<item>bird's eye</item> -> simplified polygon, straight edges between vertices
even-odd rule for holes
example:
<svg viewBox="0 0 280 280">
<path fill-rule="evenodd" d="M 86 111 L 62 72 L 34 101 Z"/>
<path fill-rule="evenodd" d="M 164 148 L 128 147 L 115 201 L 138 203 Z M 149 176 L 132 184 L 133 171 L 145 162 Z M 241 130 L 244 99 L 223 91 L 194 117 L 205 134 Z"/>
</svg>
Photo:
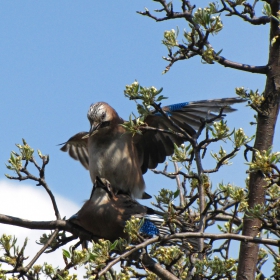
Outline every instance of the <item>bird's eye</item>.
<svg viewBox="0 0 280 280">
<path fill-rule="evenodd" d="M 102 120 L 105 119 L 106 113 L 104 112 L 102 112 L 101 118 Z"/>
</svg>

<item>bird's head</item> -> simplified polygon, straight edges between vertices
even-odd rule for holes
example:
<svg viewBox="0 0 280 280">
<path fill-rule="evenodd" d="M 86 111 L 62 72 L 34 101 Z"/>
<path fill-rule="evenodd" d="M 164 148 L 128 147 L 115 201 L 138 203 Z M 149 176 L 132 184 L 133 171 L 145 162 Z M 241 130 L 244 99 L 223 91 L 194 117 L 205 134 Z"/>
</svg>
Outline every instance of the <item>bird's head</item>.
<svg viewBox="0 0 280 280">
<path fill-rule="evenodd" d="M 90 123 L 90 127 L 89 136 L 93 135 L 94 134 L 99 130 L 101 129 L 110 127 L 111 124 L 116 116 L 118 116 L 114 109 L 108 104 L 104 102 L 98 102 L 96 103 L 91 105 L 87 114 Z"/>
<path fill-rule="evenodd" d="M 110 183 L 107 179 L 103 178 L 99 178 L 97 175 L 96 178 L 94 185 L 94 189 L 98 189 L 99 191 L 100 192 L 104 194 L 102 195 L 108 194 L 110 198 L 115 197 L 115 195 L 112 188 Z M 92 193 L 91 196 L 92 198 Z"/>
</svg>

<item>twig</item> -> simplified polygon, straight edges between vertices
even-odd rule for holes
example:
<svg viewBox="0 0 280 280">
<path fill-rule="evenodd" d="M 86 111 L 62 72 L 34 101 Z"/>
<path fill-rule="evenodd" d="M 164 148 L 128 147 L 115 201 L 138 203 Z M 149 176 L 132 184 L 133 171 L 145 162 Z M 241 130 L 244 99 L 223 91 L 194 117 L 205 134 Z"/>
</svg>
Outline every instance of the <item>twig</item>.
<svg viewBox="0 0 280 280">
<path fill-rule="evenodd" d="M 0 223 L 12 225 L 21 227 L 25 228 L 41 230 L 55 230 L 57 229 L 66 231 L 71 233 L 78 237 L 78 236 L 86 240 L 94 240 L 96 241 L 102 237 L 98 236 L 94 236 L 90 233 L 82 228 L 75 225 L 65 220 L 43 221 L 32 221 L 15 217 L 6 215 L 0 214 Z"/>
<path fill-rule="evenodd" d="M 23 272 L 27 273 L 29 270 L 38 259 L 44 252 L 56 237 L 59 231 L 59 229 L 56 229 L 52 234 L 48 241 L 45 244 L 39 251 L 27 266 L 22 269 Z"/>
<path fill-rule="evenodd" d="M 188 233 L 177 233 L 170 235 L 162 237 L 157 237 L 151 238 L 135 246 L 131 249 L 120 255 L 116 258 L 110 262 L 98 273 L 98 277 L 102 276 L 103 274 L 107 272 L 110 268 L 121 260 L 124 259 L 134 252 L 146 247 L 156 242 L 162 242 L 177 238 L 186 239 L 193 237 L 198 238 L 217 240 L 226 239 L 231 239 L 245 242 L 250 243 L 263 244 L 267 244 L 275 246 L 280 247 L 280 241 L 275 239 L 267 239 L 259 237 L 255 237 L 229 233 L 217 234 L 186 232 Z"/>
<path fill-rule="evenodd" d="M 19 177 L 12 176 L 8 176 L 9 179 L 23 181 L 23 180 L 27 180 L 29 179 L 38 182 L 37 186 L 43 186 L 44 188 L 47 192 L 52 202 L 52 203 L 55 213 L 57 220 L 60 220 L 61 218 L 57 205 L 55 198 L 53 194 L 45 180 L 45 168 L 48 162 L 49 161 L 48 156 L 43 156 L 43 162 L 42 167 L 39 167 L 34 158 L 33 156 L 30 160 L 35 166 L 39 171 L 40 178 L 37 177 L 31 174 L 27 169 L 28 160 L 26 162 L 23 168 L 22 168 L 17 172 L 18 176 Z M 19 173 L 21 172 L 23 173 L 27 176 L 21 176 L 23 175 Z"/>
<path fill-rule="evenodd" d="M 177 189 L 179 190 L 180 206 L 183 207 L 184 207 L 185 203 L 184 196 L 182 188 L 180 181 L 180 179 L 179 175 L 176 175 L 176 176 Z M 179 170 L 177 162 L 173 162 L 176 174 L 177 172 L 178 174 Z"/>
<path fill-rule="evenodd" d="M 178 137 L 183 138 L 185 138 L 185 135 L 181 133 L 170 130 L 160 129 L 162 128 L 156 128 L 148 126 L 141 126 L 139 129 L 142 131 L 157 131 L 163 133 L 175 135 Z"/>
<path fill-rule="evenodd" d="M 194 22 L 194 18 L 193 13 L 194 6 L 189 5 L 187 10 L 184 1 L 181 7 L 182 11 L 180 12 L 173 12 L 173 5 L 170 9 L 165 1 L 161 0 L 162 1 L 155 1 L 160 3 L 163 7 L 163 9 L 157 11 L 160 12 L 165 12 L 167 16 L 161 17 L 157 17 L 151 13 L 147 10 L 144 12 L 138 11 L 137 13 L 147 17 L 151 18 L 157 22 L 166 21 L 166 20 L 182 18 L 189 22 L 197 33 L 199 38 L 198 41 L 194 38 L 192 38 L 192 42 L 187 45 L 183 44 L 179 44 L 176 46 L 180 49 L 173 54 L 170 50 L 169 53 L 168 58 L 164 58 L 170 62 L 166 69 L 166 71 L 170 69 L 174 63 L 180 60 L 184 60 L 197 55 L 203 56 L 203 47 L 212 48 L 208 41 L 209 31 L 204 34 L 199 25 Z M 268 74 L 269 68 L 267 65 L 263 66 L 256 66 L 239 63 L 231 61 L 221 56 L 214 54 L 214 60 L 223 66 L 248 72 L 262 74 Z M 241 18 L 245 21 L 250 23 L 256 25 L 266 24 L 270 22 L 270 17 L 266 16 L 257 17 L 253 16 L 249 17 L 246 13 L 249 13 L 245 10 L 241 13 L 233 6 L 229 7 L 225 1 L 221 0 L 223 8 L 216 12 L 219 14 L 224 11 L 228 12 L 228 16 L 236 15 Z M 254 14 L 254 4 L 252 7 L 252 11 L 251 15 Z M 265 1 L 270 2 L 269 0 Z"/>
<path fill-rule="evenodd" d="M 170 178 L 171 179 L 176 179 L 177 174 L 178 175 L 181 175 L 185 177 L 183 178 L 192 179 L 196 179 L 198 178 L 196 174 L 189 175 L 181 171 L 175 172 L 176 173 L 172 172 L 161 171 L 156 169 L 152 169 L 150 170 L 156 174 L 161 174 L 165 176 Z"/>
<path fill-rule="evenodd" d="M 233 155 L 241 149 L 236 147 L 235 147 L 233 151 L 222 158 L 218 161 L 215 168 L 207 170 L 204 170 L 204 173 L 213 173 L 218 171 L 219 169 L 227 159 L 229 159 L 233 156 L 235 156 Z"/>
</svg>

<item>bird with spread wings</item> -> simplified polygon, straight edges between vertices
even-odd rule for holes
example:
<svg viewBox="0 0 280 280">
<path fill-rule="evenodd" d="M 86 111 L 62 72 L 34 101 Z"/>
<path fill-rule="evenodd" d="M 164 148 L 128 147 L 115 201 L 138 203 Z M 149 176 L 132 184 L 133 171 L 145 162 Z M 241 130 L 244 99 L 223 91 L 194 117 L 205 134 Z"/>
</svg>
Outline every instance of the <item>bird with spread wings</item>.
<svg viewBox="0 0 280 280">
<path fill-rule="evenodd" d="M 182 129 L 191 137 L 195 135 L 197 130 L 205 120 L 210 120 L 218 115 L 216 113 L 229 113 L 237 110 L 230 106 L 236 103 L 244 102 L 246 100 L 239 98 L 225 98 L 220 99 L 186 102 L 162 107 L 163 112 L 170 118 L 168 118 L 156 110 L 147 115 L 144 121 L 148 126 L 156 128 L 156 130 L 145 130 L 140 134 L 135 134 L 127 133 L 126 129 L 121 125 L 125 122 L 111 106 L 104 102 L 98 102 L 90 106 L 87 116 L 90 123 L 90 132 L 80 132 L 73 136 L 62 146 L 61 150 L 68 153 L 74 159 L 79 161 L 85 168 L 89 170 L 92 182 L 94 182 L 97 176 L 108 179 L 115 190 L 119 190 L 130 195 L 134 198 L 140 198 L 144 197 L 145 184 L 143 176 L 149 169 L 155 168 L 159 163 L 163 163 L 167 156 L 173 155 L 174 149 L 174 143 L 178 146 L 189 139 L 177 134 Z M 166 133 L 171 130 L 176 133 Z"/>
</svg>

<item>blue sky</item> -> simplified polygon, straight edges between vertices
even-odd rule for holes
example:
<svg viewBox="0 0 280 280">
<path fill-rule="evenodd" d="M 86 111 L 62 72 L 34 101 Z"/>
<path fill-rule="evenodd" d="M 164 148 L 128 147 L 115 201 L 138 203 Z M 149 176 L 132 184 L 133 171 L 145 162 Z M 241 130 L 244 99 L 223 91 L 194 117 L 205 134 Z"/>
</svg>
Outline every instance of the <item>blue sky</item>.
<svg viewBox="0 0 280 280">
<path fill-rule="evenodd" d="M 130 84 L 136 79 L 144 86 L 163 87 L 163 94 L 170 98 L 163 103 L 168 104 L 187 101 L 235 96 L 235 86 L 263 90 L 265 83 L 265 76 L 229 69 L 217 64 L 213 65 L 202 64 L 199 57 L 175 64 L 166 75 L 161 74 L 167 64 L 161 57 L 167 55 L 167 50 L 161 43 L 164 31 L 179 27 L 181 35 L 188 26 L 187 22 L 176 20 L 157 23 L 150 19 L 136 14 L 137 10 L 160 8 L 157 4 L 151 1 L 108 1 L 105 5 L 103 1 L 22 1 L 16 0 L 0 2 L 0 74 L 1 110 L 0 127 L 2 132 L 0 150 L 0 180 L 6 181 L 4 174 L 8 172 L 5 167 L 10 151 L 16 149 L 14 145 L 25 138 L 32 147 L 50 155 L 50 162 L 46 171 L 46 180 L 54 192 L 80 205 L 90 195 L 91 183 L 88 172 L 78 163 L 59 150 L 58 144 L 64 142 L 76 132 L 89 130 L 89 125 L 86 115 L 90 104 L 99 101 L 105 101 L 115 108 L 121 117 L 127 119 L 131 112 L 136 112 L 134 103 L 123 96 L 125 85 Z M 238 18 L 223 17 L 224 28 L 219 35 L 209 39 L 216 52 L 223 49 L 222 55 L 230 60 L 253 65 L 263 65 L 267 63 L 269 36 L 269 26 L 251 26 Z M 235 158 L 231 167 L 222 167 L 222 172 L 210 177 L 214 187 L 221 181 L 234 183 L 243 187 L 247 167 L 242 156 Z M 247 135 L 253 135 L 255 127 L 248 125 L 253 119 L 254 111 L 244 105 L 237 105 L 239 111 L 227 117 L 229 127 L 243 127 Z M 154 194 L 162 187 L 176 189 L 175 182 L 149 172 L 145 176 L 148 193 Z M 279 133 L 276 134 L 274 150 L 280 150 Z M 214 161 L 207 157 L 205 168 L 213 168 Z M 207 148 L 217 152 L 220 145 Z M 207 5 L 208 1 L 198 1 L 201 6 Z M 228 144 L 227 151 L 232 147 Z M 279 123 L 276 128 L 279 132 Z"/>
</svg>

